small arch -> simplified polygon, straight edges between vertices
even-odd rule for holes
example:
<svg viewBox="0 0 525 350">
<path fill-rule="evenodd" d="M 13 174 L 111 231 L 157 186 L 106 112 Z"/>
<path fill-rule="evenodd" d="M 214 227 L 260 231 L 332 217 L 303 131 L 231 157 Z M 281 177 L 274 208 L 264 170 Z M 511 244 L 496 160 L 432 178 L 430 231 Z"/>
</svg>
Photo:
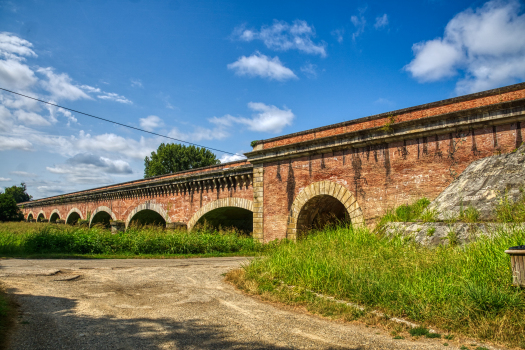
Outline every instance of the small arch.
<svg viewBox="0 0 525 350">
<path fill-rule="evenodd" d="M 45 214 L 43 210 L 42 210 L 38 213 L 37 218 L 37 222 L 42 222 L 47 221 L 45 217 Z"/>
<path fill-rule="evenodd" d="M 153 224 L 158 223 L 165 225 L 168 223 L 172 223 L 165 209 L 160 204 L 154 203 L 148 201 L 144 203 L 139 205 L 134 209 L 130 213 L 127 218 L 125 224 L 125 226 L 127 229 L 133 218 L 134 218 L 142 224 L 146 224 L 151 223 Z M 135 218 L 135 216 L 141 212 L 141 210 L 145 212 Z M 162 217 L 163 223 L 159 219 L 159 215 L 161 219 Z M 158 216 L 154 214 L 158 214 Z"/>
<path fill-rule="evenodd" d="M 60 219 L 60 214 L 58 210 L 59 209 L 54 209 L 51 213 L 49 218 L 49 222 L 52 223 L 56 223 L 56 220 Z"/>
<path fill-rule="evenodd" d="M 29 222 L 34 219 L 34 215 L 32 211 L 31 210 L 27 216 L 27 221 Z"/>
<path fill-rule="evenodd" d="M 294 240 L 306 230 L 316 224 L 320 226 L 329 222 L 331 218 L 342 219 L 349 219 L 353 226 L 360 226 L 364 225 L 364 220 L 362 211 L 353 193 L 348 190 L 343 186 L 331 181 L 320 181 L 309 185 L 302 190 L 293 202 L 288 219 L 287 238 Z"/>
<path fill-rule="evenodd" d="M 105 206 L 99 206 L 91 215 L 89 225 L 89 227 L 98 223 L 103 225 L 107 227 L 109 227 L 110 223 L 111 220 L 116 221 L 116 216 L 109 207 Z"/>
<path fill-rule="evenodd" d="M 72 208 L 67 215 L 66 219 L 66 223 L 70 225 L 75 225 L 77 224 L 79 219 L 83 219 L 83 216 L 80 210 L 76 208 Z"/>
<path fill-rule="evenodd" d="M 232 223 L 236 221 L 244 221 L 248 219 L 248 215 L 247 211 L 251 212 L 251 223 L 240 223 L 242 227 L 247 227 L 251 224 L 251 228 L 247 228 L 247 230 L 253 231 L 253 201 L 241 198 L 222 198 L 214 201 L 204 206 L 197 211 L 188 222 L 188 231 L 191 231 L 200 219 L 205 217 L 207 213 L 212 213 L 216 216 L 212 219 L 218 222 L 221 220 L 226 220 L 225 226 L 228 226 L 228 222 Z M 239 208 L 245 211 L 233 211 L 227 208 Z"/>
</svg>

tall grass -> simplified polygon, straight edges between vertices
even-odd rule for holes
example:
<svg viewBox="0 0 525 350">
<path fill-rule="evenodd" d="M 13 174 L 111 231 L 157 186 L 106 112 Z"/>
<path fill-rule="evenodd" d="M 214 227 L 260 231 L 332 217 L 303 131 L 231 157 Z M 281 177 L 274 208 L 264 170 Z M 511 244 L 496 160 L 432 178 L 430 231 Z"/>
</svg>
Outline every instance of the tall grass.
<svg viewBox="0 0 525 350">
<path fill-rule="evenodd" d="M 482 238 L 464 247 L 443 246 L 431 249 L 409 242 L 402 236 L 389 238 L 374 234 L 367 229 L 357 229 L 350 227 L 333 227 L 320 231 L 313 232 L 305 239 L 295 244 L 282 244 L 269 253 L 267 257 L 256 259 L 245 267 L 246 278 L 253 281 L 262 288 L 280 281 L 380 310 L 391 316 L 404 317 L 427 325 L 484 339 L 505 342 L 515 345 L 525 341 L 525 293 L 511 285 L 512 277 L 509 258 L 503 251 L 511 246 L 521 244 L 525 241 L 525 230 L 501 231 L 496 239 Z"/>
<path fill-rule="evenodd" d="M 178 231 L 170 231 L 155 227 L 133 227 L 122 233 L 114 234 L 102 227 L 87 228 L 76 226 L 49 224 L 25 223 L 6 223 L 0 224 L 0 254 L 6 255 L 27 254 L 48 254 L 52 253 L 71 254 L 130 254 L 134 255 L 149 254 L 202 254 L 225 253 L 253 253 L 263 251 L 265 247 L 251 238 L 239 235 L 235 232 L 219 232 L 208 229 L 195 230 L 190 233 Z"/>
</svg>

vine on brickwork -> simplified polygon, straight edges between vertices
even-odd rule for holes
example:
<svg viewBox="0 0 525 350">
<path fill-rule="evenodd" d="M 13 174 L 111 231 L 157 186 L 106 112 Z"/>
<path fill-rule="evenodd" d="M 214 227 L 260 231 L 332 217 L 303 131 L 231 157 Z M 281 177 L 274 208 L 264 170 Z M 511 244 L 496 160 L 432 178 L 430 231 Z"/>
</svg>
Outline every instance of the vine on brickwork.
<svg viewBox="0 0 525 350">
<path fill-rule="evenodd" d="M 394 130 L 393 126 L 397 121 L 395 116 L 393 115 L 389 115 L 385 123 L 381 129 L 386 132 L 388 133 L 392 133 Z"/>
</svg>

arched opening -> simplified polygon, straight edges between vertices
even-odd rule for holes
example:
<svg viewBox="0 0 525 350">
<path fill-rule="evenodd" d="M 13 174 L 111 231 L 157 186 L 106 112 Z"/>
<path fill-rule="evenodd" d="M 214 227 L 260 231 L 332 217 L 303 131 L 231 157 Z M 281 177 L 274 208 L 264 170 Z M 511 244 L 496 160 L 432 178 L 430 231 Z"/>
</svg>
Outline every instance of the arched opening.
<svg viewBox="0 0 525 350">
<path fill-rule="evenodd" d="M 28 223 L 29 222 L 33 220 L 34 218 L 32 213 L 30 213 L 27 218 Z"/>
<path fill-rule="evenodd" d="M 60 219 L 59 214 L 56 212 L 54 212 L 50 217 L 49 222 L 52 223 L 56 223 L 56 220 Z"/>
<path fill-rule="evenodd" d="M 77 224 L 79 219 L 81 219 L 81 218 L 80 214 L 74 211 L 75 212 L 71 212 L 67 218 L 67 222 L 66 223 L 70 225 L 75 225 Z"/>
<path fill-rule="evenodd" d="M 98 211 L 93 217 L 91 221 L 91 226 L 98 224 L 102 225 L 107 228 L 111 227 L 110 226 L 110 222 L 112 219 L 111 215 L 105 211 Z"/>
<path fill-rule="evenodd" d="M 321 229 L 329 225 L 333 225 L 348 221 L 350 221 L 348 212 L 344 205 L 338 199 L 328 195 L 319 195 L 312 198 L 306 202 L 299 213 L 297 223 L 297 230 L 298 238 L 304 237 L 309 230 L 316 229 Z"/>
<path fill-rule="evenodd" d="M 197 221 L 197 225 L 208 225 L 214 228 L 222 227 L 223 228 L 235 228 L 245 234 L 250 234 L 253 230 L 253 212 L 244 208 L 234 207 L 222 207 L 210 211 L 205 214 Z"/>
<path fill-rule="evenodd" d="M 37 222 L 42 222 L 46 221 L 45 216 L 43 213 L 39 213 L 38 217 L 37 218 Z"/>
<path fill-rule="evenodd" d="M 130 219 L 129 224 L 130 226 L 137 225 L 152 225 L 166 227 L 166 220 L 160 214 L 153 210 L 148 209 L 144 209 L 139 211 Z"/>
</svg>

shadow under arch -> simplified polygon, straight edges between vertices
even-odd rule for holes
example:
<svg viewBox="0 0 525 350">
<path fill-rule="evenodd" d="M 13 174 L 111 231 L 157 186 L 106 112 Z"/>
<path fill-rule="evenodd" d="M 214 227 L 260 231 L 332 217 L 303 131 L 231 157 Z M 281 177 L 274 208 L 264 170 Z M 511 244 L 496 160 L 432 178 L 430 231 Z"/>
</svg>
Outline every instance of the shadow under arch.
<svg viewBox="0 0 525 350">
<path fill-rule="evenodd" d="M 45 214 L 42 209 L 38 214 L 37 217 L 36 221 L 39 222 L 47 221 L 46 220 Z"/>
<path fill-rule="evenodd" d="M 158 225 L 162 225 L 166 226 L 166 224 L 171 222 L 166 210 L 161 205 L 156 203 L 151 203 L 149 201 L 139 205 L 134 209 L 130 213 L 127 218 L 125 224 L 126 230 L 132 221 L 138 221 L 141 225 L 149 224 Z"/>
<path fill-rule="evenodd" d="M 110 222 L 111 220 L 116 221 L 116 216 L 109 207 L 105 206 L 99 206 L 91 215 L 89 223 L 89 227 L 98 223 L 102 224 L 106 227 L 110 227 Z"/>
<path fill-rule="evenodd" d="M 301 191 L 292 204 L 288 218 L 287 238 L 294 241 L 309 229 L 316 226 L 318 227 L 335 220 L 349 220 L 353 226 L 360 226 L 364 225 L 364 220 L 362 211 L 353 193 L 341 185 L 331 181 L 320 181 L 309 185 Z"/>
<path fill-rule="evenodd" d="M 253 232 L 253 201 L 241 198 L 222 198 L 214 201 L 204 206 L 197 211 L 188 222 L 188 231 L 191 231 L 196 224 L 202 219 L 206 219 L 212 226 L 216 226 L 221 225 L 227 227 L 235 226 L 243 231 Z"/>
<path fill-rule="evenodd" d="M 72 208 L 67 215 L 66 220 L 66 224 L 74 225 L 77 224 L 79 219 L 83 219 L 83 216 L 80 210 L 76 208 Z"/>
<path fill-rule="evenodd" d="M 49 217 L 49 222 L 52 223 L 56 223 L 56 220 L 60 219 L 60 214 L 58 209 L 54 209 L 51 213 Z"/>
<path fill-rule="evenodd" d="M 31 210 L 27 216 L 27 221 L 33 220 L 34 219 L 34 215 L 32 211 Z"/>
</svg>

